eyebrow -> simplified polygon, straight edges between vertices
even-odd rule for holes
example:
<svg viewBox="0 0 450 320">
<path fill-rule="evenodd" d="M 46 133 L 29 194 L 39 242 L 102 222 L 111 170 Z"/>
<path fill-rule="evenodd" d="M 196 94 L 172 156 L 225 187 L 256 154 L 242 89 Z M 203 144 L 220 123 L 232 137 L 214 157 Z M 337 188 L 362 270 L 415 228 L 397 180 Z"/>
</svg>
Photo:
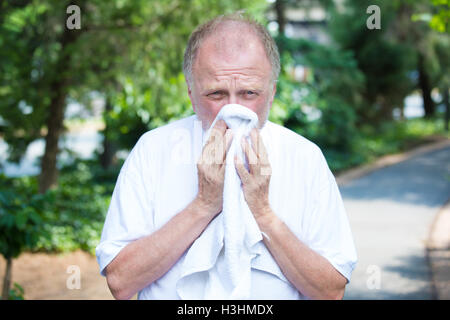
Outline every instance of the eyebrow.
<svg viewBox="0 0 450 320">
<path fill-rule="evenodd" d="M 258 92 L 264 91 L 264 87 L 263 85 L 251 84 L 244 84 L 238 87 L 238 91 L 246 91 L 248 90 Z M 219 91 L 226 91 L 228 90 L 226 87 L 218 85 L 216 86 L 212 85 L 207 87 L 201 92 L 205 93 Z"/>
</svg>

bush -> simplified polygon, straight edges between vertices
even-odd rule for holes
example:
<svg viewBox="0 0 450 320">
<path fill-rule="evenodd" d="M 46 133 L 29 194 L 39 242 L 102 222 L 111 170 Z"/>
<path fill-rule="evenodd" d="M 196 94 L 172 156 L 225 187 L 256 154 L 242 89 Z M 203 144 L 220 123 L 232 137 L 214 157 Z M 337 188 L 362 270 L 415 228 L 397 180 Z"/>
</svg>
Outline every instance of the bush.
<svg viewBox="0 0 450 320">
<path fill-rule="evenodd" d="M 33 250 L 37 245 L 40 238 L 44 238 L 47 234 L 43 229 L 43 222 L 45 195 L 37 194 L 37 185 L 32 178 L 27 177 L 14 179 L 0 175 L 0 253 L 7 260 L 3 283 L 2 294 L 3 299 L 8 299 L 10 296 L 10 288 L 13 259 L 20 255 L 25 250 Z M 21 286 L 13 288 L 16 289 Z"/>
<path fill-rule="evenodd" d="M 449 134 L 445 132 L 442 119 L 429 119 L 418 118 L 399 121 L 387 121 L 381 124 L 376 128 L 369 126 L 362 126 L 354 140 L 354 151 L 346 155 L 332 150 L 325 149 L 324 153 L 332 170 L 336 172 L 350 168 L 350 167 L 370 162 L 381 156 L 405 151 L 432 140 L 437 136 L 445 137 L 449 138 Z"/>
<path fill-rule="evenodd" d="M 35 248 L 40 238 L 47 236 L 43 230 L 43 221 L 46 196 L 37 194 L 37 184 L 34 178 L 30 177 L 16 178 L 8 178 L 2 174 L 0 176 L 0 253 L 7 259 L 16 257 L 23 251 L 27 249 L 31 250 Z"/>
<path fill-rule="evenodd" d="M 104 221 L 120 166 L 105 171 L 93 161 L 85 161 L 77 160 L 73 164 L 61 169 L 58 187 L 50 190 L 42 195 L 37 193 L 38 183 L 37 177 L 31 177 L 9 178 L 0 174 L 0 253 L 16 257 L 24 250 L 52 252 L 66 252 L 81 249 L 93 254 L 99 241 Z"/>
<path fill-rule="evenodd" d="M 118 173 L 118 167 L 108 170 L 104 170 L 91 160 L 79 160 L 61 170 L 58 188 L 47 191 L 49 202 L 45 212 L 45 218 L 47 222 L 44 226 L 45 232 L 51 234 L 51 237 L 42 237 L 38 244 L 38 251 L 66 252 L 81 249 L 94 255 L 95 249 L 99 242 L 104 221 Z"/>
<path fill-rule="evenodd" d="M 14 283 L 13 288 L 10 289 L 9 296 L 8 300 L 25 300 L 24 297 L 24 290 L 18 283 Z"/>
<path fill-rule="evenodd" d="M 340 170 L 350 164 L 357 164 L 364 160 L 359 157 L 355 157 L 354 142 L 358 135 L 356 127 L 357 120 L 357 111 L 362 105 L 362 91 L 365 81 L 363 74 L 358 70 L 355 58 L 352 53 L 332 46 L 326 46 L 303 39 L 291 39 L 281 36 L 276 39 L 280 47 L 284 49 L 282 57 L 283 70 L 279 77 L 277 94 L 274 104 L 279 103 L 285 106 L 287 115 L 283 120 L 283 125 L 317 144 L 322 150 L 334 169 Z M 302 81 L 295 81 L 293 74 L 296 66 L 304 66 L 305 75 Z"/>
</svg>

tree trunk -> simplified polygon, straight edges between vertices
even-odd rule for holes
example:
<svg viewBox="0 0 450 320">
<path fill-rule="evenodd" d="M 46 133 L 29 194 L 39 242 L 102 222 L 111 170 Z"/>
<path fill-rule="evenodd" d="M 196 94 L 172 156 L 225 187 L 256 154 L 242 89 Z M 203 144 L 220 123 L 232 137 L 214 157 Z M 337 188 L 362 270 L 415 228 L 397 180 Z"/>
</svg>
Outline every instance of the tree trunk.
<svg viewBox="0 0 450 320">
<path fill-rule="evenodd" d="M 114 143 L 114 142 L 109 139 L 109 133 L 110 129 L 108 125 L 108 122 L 105 118 L 105 128 L 103 132 L 103 152 L 100 157 L 100 161 L 102 166 L 104 169 L 108 169 L 115 161 L 115 156 L 117 149 Z M 105 115 L 109 114 L 107 113 L 112 110 L 112 105 L 110 100 L 107 96 L 105 104 L 105 111 L 104 109 Z"/>
<path fill-rule="evenodd" d="M 56 185 L 58 176 L 58 171 L 56 166 L 58 151 L 58 141 L 63 129 L 63 124 L 65 108 L 65 103 L 69 81 L 70 74 L 69 70 L 71 54 L 67 47 L 77 39 L 80 34 L 79 30 L 70 30 L 65 27 L 61 37 L 61 53 L 55 68 L 58 76 L 51 82 L 50 87 L 52 94 L 50 102 L 49 115 L 47 121 L 47 134 L 45 140 L 46 142 L 44 155 L 41 164 L 41 172 L 39 182 L 39 192 L 44 193 L 50 188 Z"/>
<path fill-rule="evenodd" d="M 56 165 L 58 152 L 59 154 L 58 141 L 63 129 L 63 124 L 65 107 L 66 91 L 66 83 L 60 82 L 51 86 L 55 95 L 53 99 L 52 97 L 47 124 L 48 131 L 45 140 L 45 152 L 42 159 L 39 192 L 44 193 L 50 188 L 56 185 L 58 175 L 58 171 Z"/>
<path fill-rule="evenodd" d="M 435 111 L 435 105 L 432 99 L 431 94 L 431 90 L 432 90 L 430 81 L 429 76 L 425 67 L 424 62 L 424 58 L 423 54 L 419 53 L 418 56 L 418 62 L 419 82 L 419 86 L 421 90 L 423 99 L 423 104 L 425 113 L 425 117 L 430 117 L 434 115 Z"/>
<path fill-rule="evenodd" d="M 449 87 L 444 87 L 443 92 L 443 101 L 445 108 L 445 122 L 444 126 L 446 131 L 448 132 L 449 130 L 450 111 Z"/>
<path fill-rule="evenodd" d="M 4 279 L 3 283 L 2 296 L 2 300 L 8 300 L 9 298 L 9 294 L 11 281 L 12 267 L 12 257 L 11 259 L 10 257 L 6 259 L 7 261 Z"/>
<path fill-rule="evenodd" d="M 278 34 L 284 36 L 285 32 L 286 19 L 285 16 L 285 8 L 284 4 L 285 0 L 276 0 L 275 5 L 275 9 L 277 18 L 278 28 Z"/>
</svg>

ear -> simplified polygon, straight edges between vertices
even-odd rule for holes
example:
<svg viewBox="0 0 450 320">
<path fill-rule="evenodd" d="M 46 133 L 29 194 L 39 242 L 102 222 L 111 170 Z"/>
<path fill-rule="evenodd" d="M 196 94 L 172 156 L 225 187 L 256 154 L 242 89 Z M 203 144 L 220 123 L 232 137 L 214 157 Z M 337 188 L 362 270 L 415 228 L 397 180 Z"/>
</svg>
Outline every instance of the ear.
<svg viewBox="0 0 450 320">
<path fill-rule="evenodd" d="M 191 87 L 188 81 L 186 80 L 187 87 L 188 91 L 189 99 L 190 97 L 191 104 L 193 108 L 193 111 L 196 112 L 195 104 L 194 101 Z"/>
</svg>

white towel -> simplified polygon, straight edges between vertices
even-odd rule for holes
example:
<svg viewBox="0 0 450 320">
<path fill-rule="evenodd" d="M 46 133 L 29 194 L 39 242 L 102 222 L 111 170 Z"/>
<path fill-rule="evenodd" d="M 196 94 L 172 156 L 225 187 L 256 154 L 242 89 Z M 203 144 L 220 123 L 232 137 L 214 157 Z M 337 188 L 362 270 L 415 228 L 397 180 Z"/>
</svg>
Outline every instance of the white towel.
<svg viewBox="0 0 450 320">
<path fill-rule="evenodd" d="M 223 210 L 209 225 L 202 234 L 193 244 L 186 254 L 182 266 L 181 277 L 177 283 L 177 291 L 181 299 L 250 299 L 252 260 L 262 252 L 262 236 L 258 226 L 245 200 L 241 185 L 241 181 L 235 168 L 234 156 L 236 153 L 248 167 L 241 145 L 241 139 L 244 135 L 247 139 L 252 128 L 257 127 L 258 119 L 257 114 L 247 108 L 237 104 L 231 104 L 223 106 L 205 135 L 209 137 L 211 130 L 219 119 L 223 119 L 233 131 L 233 140 L 227 153 L 223 197 Z"/>
</svg>

